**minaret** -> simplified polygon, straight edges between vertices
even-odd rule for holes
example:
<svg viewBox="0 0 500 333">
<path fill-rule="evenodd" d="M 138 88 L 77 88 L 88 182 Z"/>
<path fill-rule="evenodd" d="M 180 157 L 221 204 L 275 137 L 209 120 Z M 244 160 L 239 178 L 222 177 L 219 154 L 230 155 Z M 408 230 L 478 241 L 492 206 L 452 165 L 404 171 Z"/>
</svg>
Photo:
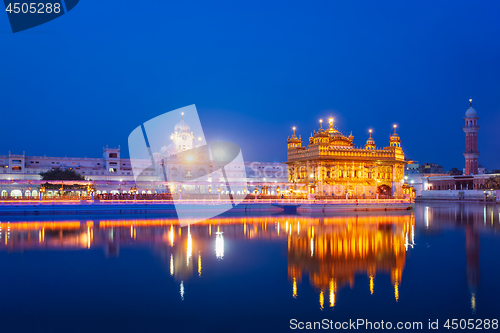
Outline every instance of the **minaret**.
<svg viewBox="0 0 500 333">
<path fill-rule="evenodd" d="M 470 108 L 466 112 L 464 120 L 465 120 L 465 125 L 463 129 L 465 133 L 465 150 L 463 154 L 465 158 L 465 175 L 478 174 L 478 160 L 479 152 L 477 149 L 477 133 L 479 129 L 477 122 L 476 110 L 471 107 L 472 99 L 470 99 Z"/>
</svg>

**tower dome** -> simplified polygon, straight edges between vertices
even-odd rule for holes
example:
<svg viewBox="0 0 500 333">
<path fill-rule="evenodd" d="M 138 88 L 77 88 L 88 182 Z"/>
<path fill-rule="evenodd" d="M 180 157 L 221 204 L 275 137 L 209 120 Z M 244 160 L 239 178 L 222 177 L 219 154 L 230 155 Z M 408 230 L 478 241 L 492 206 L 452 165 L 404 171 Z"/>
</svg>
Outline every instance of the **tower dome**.
<svg viewBox="0 0 500 333">
<path fill-rule="evenodd" d="M 473 107 L 472 109 L 472 99 L 469 99 L 470 105 L 469 109 L 467 109 L 465 116 L 465 118 L 476 118 L 476 111 Z"/>
<path fill-rule="evenodd" d="M 163 155 L 164 154 L 168 151 L 167 145 L 166 147 L 166 143 L 163 143 L 165 144 L 161 147 L 160 151 Z"/>
<path fill-rule="evenodd" d="M 371 129 L 369 130 L 370 136 L 366 142 L 365 147 L 365 149 L 375 149 L 376 147 L 375 142 L 371 135 L 372 134 L 372 130 Z"/>
<path fill-rule="evenodd" d="M 475 118 L 476 116 L 476 110 L 474 108 L 470 107 L 471 108 L 467 109 L 465 116 L 467 118 Z"/>
<path fill-rule="evenodd" d="M 182 116 L 181 121 L 176 124 L 174 128 L 174 129 L 176 132 L 185 133 L 190 133 L 190 126 L 184 121 L 183 116 L 184 113 L 182 113 L 181 116 Z"/>
</svg>

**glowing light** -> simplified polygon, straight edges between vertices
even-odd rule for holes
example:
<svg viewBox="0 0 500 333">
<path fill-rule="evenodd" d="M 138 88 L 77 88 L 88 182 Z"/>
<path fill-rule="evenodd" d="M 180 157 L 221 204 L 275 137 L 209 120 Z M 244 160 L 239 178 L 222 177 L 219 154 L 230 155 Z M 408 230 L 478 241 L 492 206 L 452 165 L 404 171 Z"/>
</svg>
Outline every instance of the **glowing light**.
<svg viewBox="0 0 500 333">
<path fill-rule="evenodd" d="M 90 231 L 90 226 L 88 226 L 87 229 L 87 248 L 90 249 L 91 242 Z"/>
<path fill-rule="evenodd" d="M 297 284 L 295 276 L 293 279 L 293 298 L 296 298 L 297 296 Z"/>
<path fill-rule="evenodd" d="M 173 254 L 171 254 L 170 261 L 170 275 L 173 276 L 174 274 L 174 261 Z"/>
<path fill-rule="evenodd" d="M 133 238 L 133 227 L 131 224 L 130 229 L 130 237 Z"/>
<path fill-rule="evenodd" d="M 397 281 L 394 285 L 394 293 L 396 301 L 397 303 L 399 299 L 399 285 Z"/>
<path fill-rule="evenodd" d="M 335 305 L 335 300 L 336 284 L 334 280 L 332 278 L 330 281 L 330 292 L 329 299 L 330 307 L 332 307 L 332 309 Z"/>
<path fill-rule="evenodd" d="M 200 278 L 201 276 L 202 265 L 201 262 L 201 256 L 199 253 L 198 260 L 198 274 Z"/>
<path fill-rule="evenodd" d="M 374 289 L 374 280 L 373 276 L 370 276 L 370 294 L 373 295 Z"/>
<path fill-rule="evenodd" d="M 174 242 L 174 230 L 172 225 L 171 224 L 171 228 L 169 232 L 170 245 L 173 246 Z"/>
<path fill-rule="evenodd" d="M 322 289 L 319 296 L 320 309 L 323 310 L 324 308 L 324 293 Z"/>
<path fill-rule="evenodd" d="M 313 257 L 314 251 L 314 244 L 312 236 L 310 240 L 311 253 L 311 257 Z"/>
<path fill-rule="evenodd" d="M 183 281 L 181 281 L 180 288 L 180 293 L 181 299 L 183 302 L 184 298 L 184 288 Z"/>
<path fill-rule="evenodd" d="M 476 300 L 475 293 L 472 293 L 471 296 L 471 308 L 473 311 L 474 314 L 476 310 Z"/>
<path fill-rule="evenodd" d="M 190 227 L 188 224 L 188 231 L 187 248 L 187 266 L 189 266 L 190 260 L 192 256 L 192 239 L 190 231 Z"/>
<path fill-rule="evenodd" d="M 224 255 L 224 243 L 223 232 L 218 231 L 216 234 L 215 248 L 216 256 L 217 259 L 223 259 Z"/>
</svg>

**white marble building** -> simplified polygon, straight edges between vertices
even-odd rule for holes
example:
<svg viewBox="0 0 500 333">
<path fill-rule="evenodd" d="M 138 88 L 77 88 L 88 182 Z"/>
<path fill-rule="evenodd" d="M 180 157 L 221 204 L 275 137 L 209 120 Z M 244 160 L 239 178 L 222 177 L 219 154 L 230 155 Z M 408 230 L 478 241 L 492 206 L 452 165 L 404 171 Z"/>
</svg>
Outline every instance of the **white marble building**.
<svg viewBox="0 0 500 333">
<path fill-rule="evenodd" d="M 146 192 L 154 193 L 156 188 L 159 194 L 166 191 L 165 175 L 168 182 L 180 182 L 189 181 L 210 174 L 215 167 L 208 156 L 198 155 L 190 158 L 189 154 L 178 154 L 190 150 L 199 146 L 200 139 L 195 137 L 188 124 L 182 118 L 175 126 L 170 138 L 171 142 L 162 147 L 159 152 L 153 152 L 154 167 L 151 159 L 133 159 L 121 157 L 121 147 L 115 148 L 103 147 L 101 158 L 30 156 L 24 154 L 16 154 L 0 155 L 0 195 L 18 196 L 25 195 L 28 184 L 32 191 L 37 191 L 31 186 L 41 179 L 40 173 L 55 169 L 71 169 L 80 174 L 90 181 L 94 182 L 97 193 L 123 193 L 132 186 L 137 186 L 139 193 Z M 228 179 L 237 179 L 246 178 L 249 193 L 256 188 L 260 189 L 264 185 L 269 188 L 269 194 L 274 194 L 276 187 L 288 182 L 288 170 L 286 165 L 281 163 L 257 162 L 245 162 L 244 165 L 234 165 L 226 170 Z M 207 194 L 208 184 L 202 184 L 196 188 L 187 188 L 187 190 Z M 140 177 L 134 180 L 134 172 L 140 173 Z M 216 183 L 220 179 L 208 179 Z"/>
</svg>

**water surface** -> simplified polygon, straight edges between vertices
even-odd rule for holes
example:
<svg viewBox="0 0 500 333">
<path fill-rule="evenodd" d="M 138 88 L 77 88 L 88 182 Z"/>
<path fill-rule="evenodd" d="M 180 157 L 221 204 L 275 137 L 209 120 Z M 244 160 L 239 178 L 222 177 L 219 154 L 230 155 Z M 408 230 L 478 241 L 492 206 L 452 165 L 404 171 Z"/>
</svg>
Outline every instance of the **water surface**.
<svg viewBox="0 0 500 333">
<path fill-rule="evenodd" d="M 499 318 L 500 274 L 500 228 L 498 207 L 494 205 L 434 203 L 417 204 L 414 211 L 361 213 L 343 213 L 324 215 L 251 214 L 225 215 L 198 224 L 180 227 L 176 220 L 156 215 L 144 215 L 48 217 L 2 217 L 0 238 L 0 307 L 1 331 L 32 332 L 89 332 L 129 331 L 140 332 L 273 332 L 289 331 L 291 318 L 306 321 L 364 319 L 374 321 L 422 321 L 427 328 L 428 320 L 495 318 Z"/>
</svg>

